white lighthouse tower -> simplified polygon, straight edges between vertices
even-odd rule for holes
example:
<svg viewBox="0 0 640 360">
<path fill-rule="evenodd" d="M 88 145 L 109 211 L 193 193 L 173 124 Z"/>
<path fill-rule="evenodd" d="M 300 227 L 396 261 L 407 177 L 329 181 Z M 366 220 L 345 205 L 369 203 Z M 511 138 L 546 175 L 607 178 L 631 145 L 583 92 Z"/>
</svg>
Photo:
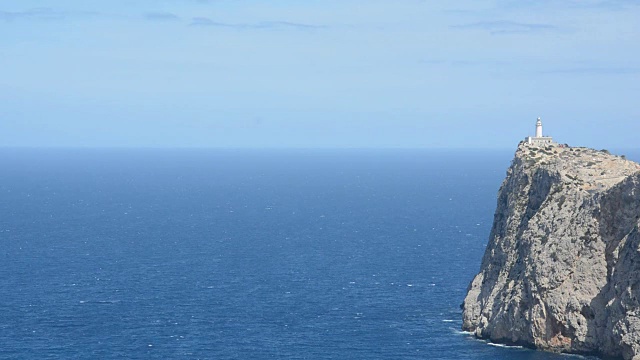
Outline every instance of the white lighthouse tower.
<svg viewBox="0 0 640 360">
<path fill-rule="evenodd" d="M 540 138 L 543 137 L 542 129 L 542 125 L 541 118 L 539 117 L 537 118 L 535 136 L 536 138 Z"/>
<path fill-rule="evenodd" d="M 526 143 L 536 145 L 550 145 L 554 144 L 552 137 L 546 136 L 543 135 L 541 118 L 539 117 L 538 116 L 536 123 L 535 137 L 526 137 L 525 140 Z"/>
</svg>

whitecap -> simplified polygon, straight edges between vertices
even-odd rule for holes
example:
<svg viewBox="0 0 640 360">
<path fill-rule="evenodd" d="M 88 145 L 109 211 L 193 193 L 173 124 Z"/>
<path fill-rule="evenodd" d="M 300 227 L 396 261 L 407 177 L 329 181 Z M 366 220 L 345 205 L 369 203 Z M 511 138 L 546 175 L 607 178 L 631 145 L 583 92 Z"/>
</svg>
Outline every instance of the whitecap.
<svg viewBox="0 0 640 360">
<path fill-rule="evenodd" d="M 458 330 L 456 329 L 450 328 L 453 332 L 459 335 L 464 335 L 468 336 L 476 334 L 474 332 Z"/>
<path fill-rule="evenodd" d="M 95 303 L 100 304 L 115 304 L 120 302 L 120 300 L 97 300 L 99 301 L 95 301 Z"/>
<path fill-rule="evenodd" d="M 573 357 L 585 359 L 596 359 L 598 358 L 592 357 L 590 357 L 577 354 L 563 353 L 560 354 L 560 355 L 569 357 Z"/>
<path fill-rule="evenodd" d="M 487 344 L 491 346 L 505 348 L 522 349 L 523 347 L 524 346 L 510 345 L 500 344 L 488 342 Z"/>
</svg>

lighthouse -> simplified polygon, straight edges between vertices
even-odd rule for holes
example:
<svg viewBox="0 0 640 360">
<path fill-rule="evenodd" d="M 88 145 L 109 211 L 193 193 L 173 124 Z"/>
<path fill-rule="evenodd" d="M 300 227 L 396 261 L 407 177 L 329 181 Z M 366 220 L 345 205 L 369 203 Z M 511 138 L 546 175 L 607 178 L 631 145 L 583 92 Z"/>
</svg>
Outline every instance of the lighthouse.
<svg viewBox="0 0 640 360">
<path fill-rule="evenodd" d="M 535 136 L 531 137 L 531 136 L 525 138 L 525 142 L 529 144 L 536 145 L 551 145 L 555 144 L 553 141 L 552 137 L 544 136 L 542 130 L 542 122 L 540 117 L 538 117 L 536 123 Z"/>
</svg>

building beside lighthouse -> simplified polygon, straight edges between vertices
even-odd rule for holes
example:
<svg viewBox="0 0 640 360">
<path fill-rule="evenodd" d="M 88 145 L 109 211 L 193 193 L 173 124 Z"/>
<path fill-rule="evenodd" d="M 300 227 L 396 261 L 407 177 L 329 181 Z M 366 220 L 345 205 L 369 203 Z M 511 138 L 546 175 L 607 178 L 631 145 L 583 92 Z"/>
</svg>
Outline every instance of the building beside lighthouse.
<svg viewBox="0 0 640 360">
<path fill-rule="evenodd" d="M 525 138 L 525 142 L 529 144 L 538 145 L 549 145 L 554 144 L 552 137 L 543 135 L 541 119 L 538 116 L 536 124 L 535 136 L 533 137 L 530 136 Z"/>
</svg>

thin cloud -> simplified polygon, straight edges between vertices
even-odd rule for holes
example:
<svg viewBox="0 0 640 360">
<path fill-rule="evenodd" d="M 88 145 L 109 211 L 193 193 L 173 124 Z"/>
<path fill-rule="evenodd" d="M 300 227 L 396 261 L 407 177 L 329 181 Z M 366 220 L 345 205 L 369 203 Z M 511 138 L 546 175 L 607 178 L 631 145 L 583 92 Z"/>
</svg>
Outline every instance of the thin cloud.
<svg viewBox="0 0 640 360">
<path fill-rule="evenodd" d="M 228 23 L 216 22 L 208 18 L 204 17 L 196 17 L 192 19 L 191 26 L 202 26 L 223 27 L 236 28 L 240 28 L 243 26 L 240 24 L 232 24 Z"/>
<path fill-rule="evenodd" d="M 66 16 L 63 13 L 55 11 L 50 8 L 36 8 L 28 10 L 14 12 L 8 11 L 0 11 L 0 20 L 8 22 L 14 21 L 27 20 L 55 20 L 62 19 Z"/>
<path fill-rule="evenodd" d="M 500 2 L 503 8 L 524 8 L 539 7 L 539 8 L 551 6 L 574 9 L 596 9 L 603 10 L 618 11 L 640 6 L 637 0 L 567 0 L 563 1 L 549 0 L 508 0 Z"/>
<path fill-rule="evenodd" d="M 488 21 L 484 22 L 479 22 L 452 26 L 452 28 L 457 29 L 482 30 L 487 31 L 494 35 L 519 34 L 536 33 L 540 33 L 559 30 L 559 28 L 555 26 L 547 24 L 529 23 L 525 23 L 509 21 Z"/>
<path fill-rule="evenodd" d="M 49 21 L 68 20 L 101 17 L 117 17 L 119 16 L 92 11 L 64 11 L 51 8 L 34 8 L 29 10 L 19 11 L 4 11 L 0 10 L 0 22 L 7 22 L 5 23 L 24 21 Z"/>
<path fill-rule="evenodd" d="M 268 21 L 256 23 L 232 23 L 218 22 L 206 17 L 194 17 L 190 25 L 195 26 L 202 26 L 226 28 L 237 29 L 239 30 L 254 29 L 258 30 L 263 29 L 281 29 L 290 28 L 302 30 L 315 30 L 328 28 L 326 26 L 282 21 Z"/>
<path fill-rule="evenodd" d="M 291 22 L 283 21 L 272 21 L 270 22 L 264 22 L 258 25 L 260 26 L 269 28 L 284 27 L 303 29 L 309 30 L 318 29 L 324 29 L 328 26 L 320 25 L 316 25 L 300 23 Z"/>
<path fill-rule="evenodd" d="M 483 67 L 498 67 L 505 68 L 503 67 L 514 65 L 514 63 L 510 61 L 502 60 L 456 60 L 428 59 L 418 60 L 418 63 L 423 65 L 438 66 L 448 66 L 458 68 Z"/>
<path fill-rule="evenodd" d="M 152 21 L 177 21 L 181 20 L 181 18 L 175 14 L 166 12 L 150 12 L 145 14 L 145 19 Z"/>
<path fill-rule="evenodd" d="M 547 71 L 542 72 L 548 74 L 582 74 L 605 75 L 621 75 L 636 74 L 640 74 L 640 67 L 575 67 L 571 68 L 564 68 L 554 69 Z"/>
</svg>

